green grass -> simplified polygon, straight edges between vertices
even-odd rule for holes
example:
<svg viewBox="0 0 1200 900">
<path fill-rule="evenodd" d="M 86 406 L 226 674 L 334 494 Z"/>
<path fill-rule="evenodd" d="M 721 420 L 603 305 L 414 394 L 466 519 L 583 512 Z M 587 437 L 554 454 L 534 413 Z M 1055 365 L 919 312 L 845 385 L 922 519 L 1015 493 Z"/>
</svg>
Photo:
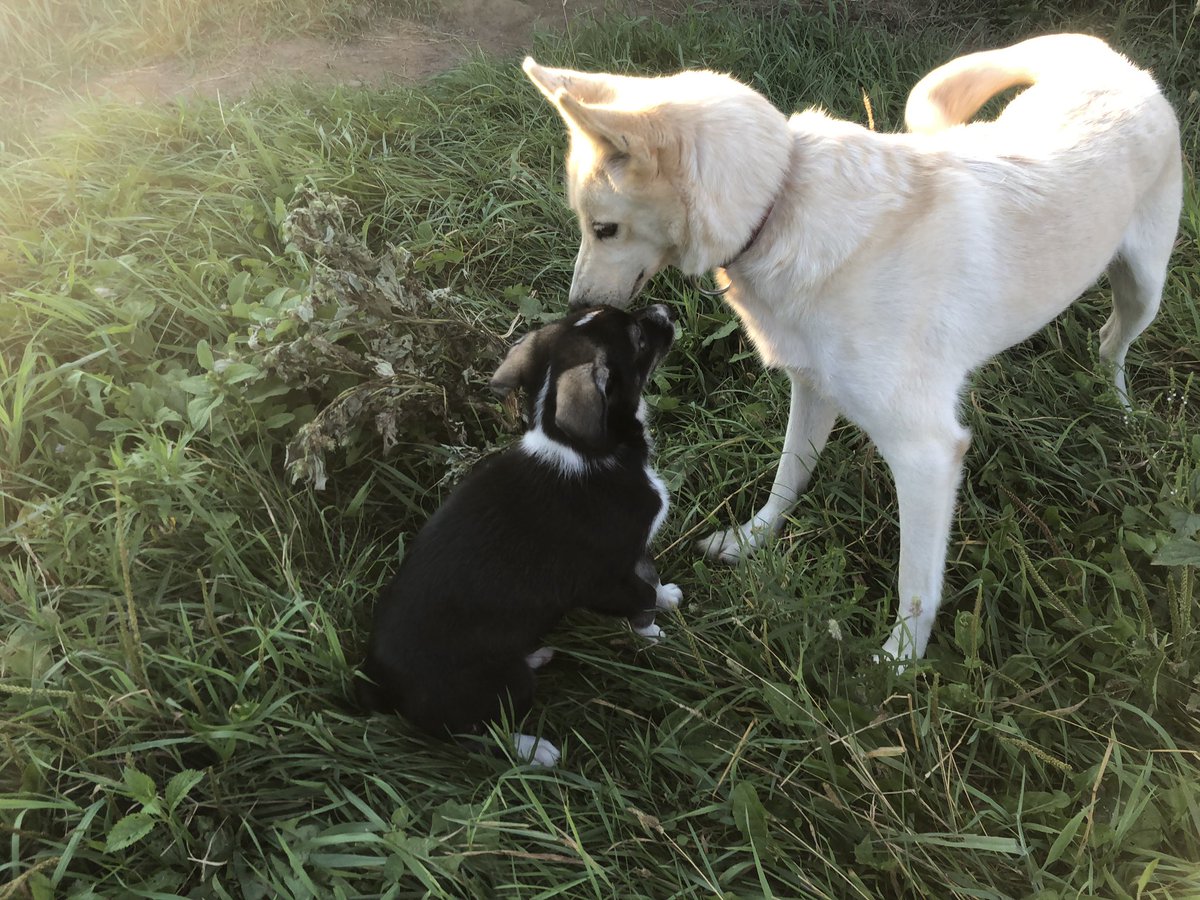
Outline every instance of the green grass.
<svg viewBox="0 0 1200 900">
<path fill-rule="evenodd" d="M 392 897 L 1194 897 L 1200 894 L 1200 647 L 1197 635 L 1200 318 L 1200 203 L 1192 183 L 1161 315 L 1130 353 L 1136 413 L 1124 417 L 1097 364 L 1095 334 L 1108 304 L 1104 287 L 977 374 L 963 409 L 974 435 L 951 549 L 945 602 L 927 660 L 899 677 L 869 659 L 890 628 L 898 541 L 894 492 L 884 465 L 859 431 L 838 427 L 813 485 L 773 549 L 733 569 L 698 558 L 692 539 L 747 515 L 768 488 L 786 416 L 786 385 L 759 366 L 725 308 L 660 275 L 650 294 L 677 307 L 684 334 L 657 377 L 659 467 L 674 493 L 659 568 L 686 591 L 667 643 L 650 651 L 610 620 L 576 616 L 552 636 L 560 653 L 543 675 L 536 723 L 566 750 L 561 769 L 542 772 L 427 742 L 398 721 L 360 716 L 346 699 L 376 591 L 464 458 L 511 438 L 484 385 L 493 360 L 458 339 L 468 333 L 495 344 L 563 308 L 574 250 L 574 225 L 561 199 L 561 124 L 511 61 L 476 60 L 418 92 L 278 91 L 228 108 L 194 101 L 168 111 L 95 107 L 75 129 L 0 158 L 0 896 Z M 571 46 L 547 37 L 537 51 L 546 62 L 649 71 L 704 64 L 738 73 L 786 108 L 815 103 L 862 122 L 865 87 L 880 128 L 898 128 L 905 91 L 923 71 L 977 39 L 952 24 L 902 36 L 846 24 L 838 13 L 761 12 L 761 19 L 710 6 L 669 28 L 644 21 L 574 31 Z M 298 318 L 322 259 L 282 234 L 298 186 L 351 198 L 344 224 L 376 255 L 395 242 L 414 254 L 409 289 L 448 288 L 458 313 L 412 319 L 362 315 L 362 329 L 342 327 L 337 301 L 316 302 L 311 323 Z M 385 443 L 368 420 L 347 423 L 328 453 L 325 491 L 289 481 L 284 448 L 335 396 L 373 382 L 371 348 L 409 333 L 425 336 L 412 357 L 414 385 L 471 366 L 464 395 Z M 1197 24 L 1186 11 L 1131 15 L 1056 6 L 1037 20 L 990 21 L 995 40 L 1052 27 L 1096 30 L 1157 71 L 1182 115 L 1188 158 L 1197 156 Z M 271 362 L 264 351 L 295 338 L 296 356 Z"/>
</svg>

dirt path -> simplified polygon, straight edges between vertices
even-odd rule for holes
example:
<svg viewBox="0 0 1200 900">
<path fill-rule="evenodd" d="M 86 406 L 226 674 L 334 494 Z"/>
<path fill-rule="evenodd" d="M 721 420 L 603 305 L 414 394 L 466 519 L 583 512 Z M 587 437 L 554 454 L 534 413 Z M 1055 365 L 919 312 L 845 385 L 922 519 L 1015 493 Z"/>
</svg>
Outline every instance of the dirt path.
<svg viewBox="0 0 1200 900">
<path fill-rule="evenodd" d="M 492 53 L 515 53 L 531 46 L 535 29 L 567 29 L 571 21 L 589 13 L 601 17 L 607 8 L 667 19 L 685 4 L 680 0 L 626 0 L 616 4 L 602 0 L 442 0 L 437 20 L 431 23 L 395 18 L 379 21 L 354 40 L 338 42 L 318 37 L 297 37 L 266 43 L 257 40 L 238 42 L 218 58 L 202 62 L 172 59 L 110 74 L 87 84 L 82 91 L 93 96 L 139 103 L 194 96 L 237 98 L 254 88 L 280 80 L 302 80 L 314 83 L 340 83 L 352 86 L 380 86 L 392 83 L 411 83 L 453 66 L 477 48 Z"/>
</svg>

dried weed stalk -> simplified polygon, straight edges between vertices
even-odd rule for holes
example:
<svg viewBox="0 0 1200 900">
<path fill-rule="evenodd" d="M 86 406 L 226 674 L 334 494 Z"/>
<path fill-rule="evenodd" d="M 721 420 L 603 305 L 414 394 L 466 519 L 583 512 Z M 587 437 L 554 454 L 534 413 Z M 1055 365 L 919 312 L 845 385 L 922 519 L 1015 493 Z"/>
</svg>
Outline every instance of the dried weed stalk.
<svg viewBox="0 0 1200 900">
<path fill-rule="evenodd" d="M 295 320 L 287 338 L 264 348 L 260 364 L 296 388 L 330 385 L 332 375 L 353 382 L 301 429 L 287 447 L 287 466 L 294 481 L 310 482 L 319 490 L 327 483 L 326 454 L 348 443 L 363 425 L 370 425 L 381 438 L 385 454 L 402 441 L 463 447 L 469 443 L 463 420 L 496 418 L 494 404 L 484 385 L 492 364 L 500 358 L 503 347 L 498 334 L 504 323 L 485 321 L 486 313 L 449 289 L 427 289 L 412 272 L 412 256 L 405 248 L 390 244 L 380 253 L 372 252 L 350 226 L 358 211 L 348 198 L 304 188 L 299 191 L 280 229 L 290 252 L 303 258 L 312 276 L 304 299 L 286 314 Z"/>
</svg>

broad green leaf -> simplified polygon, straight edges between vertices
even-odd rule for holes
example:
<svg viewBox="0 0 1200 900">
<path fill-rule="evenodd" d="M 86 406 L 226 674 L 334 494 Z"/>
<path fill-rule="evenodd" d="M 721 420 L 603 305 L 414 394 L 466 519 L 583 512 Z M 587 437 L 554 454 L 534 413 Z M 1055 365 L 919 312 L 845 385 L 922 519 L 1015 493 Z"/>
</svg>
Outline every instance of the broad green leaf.
<svg viewBox="0 0 1200 900">
<path fill-rule="evenodd" d="M 767 820 L 767 813 L 759 798 L 757 790 L 752 782 L 742 780 L 732 789 L 730 796 L 731 807 L 735 823 L 745 839 L 763 852 L 770 848 L 771 842 Z"/>
<path fill-rule="evenodd" d="M 206 339 L 202 339 L 197 343 L 196 350 L 197 359 L 202 367 L 208 371 L 212 370 L 214 363 L 214 358 L 209 343 Z"/>
<path fill-rule="evenodd" d="M 185 769 L 173 775 L 166 788 L 164 794 L 168 811 L 173 812 L 178 805 L 187 795 L 204 777 L 204 773 L 194 769 Z"/>
<path fill-rule="evenodd" d="M 732 318 L 724 325 L 716 331 L 711 333 L 704 338 L 701 345 L 703 347 L 708 347 L 713 343 L 726 337 L 733 333 L 738 328 L 740 323 L 738 319 Z"/>
<path fill-rule="evenodd" d="M 123 774 L 123 780 L 131 796 L 135 799 L 144 804 L 152 802 L 157 796 L 157 786 L 151 777 L 131 767 L 125 767 Z"/>
<path fill-rule="evenodd" d="M 109 832 L 106 839 L 105 851 L 111 853 L 128 847 L 141 840 L 151 832 L 155 825 L 155 818 L 144 812 L 139 812 L 126 816 L 118 821 Z"/>
<path fill-rule="evenodd" d="M 1153 565 L 1168 566 L 1177 566 L 1200 565 L 1200 543 L 1193 539 L 1176 537 L 1160 548 L 1151 561 Z"/>
</svg>

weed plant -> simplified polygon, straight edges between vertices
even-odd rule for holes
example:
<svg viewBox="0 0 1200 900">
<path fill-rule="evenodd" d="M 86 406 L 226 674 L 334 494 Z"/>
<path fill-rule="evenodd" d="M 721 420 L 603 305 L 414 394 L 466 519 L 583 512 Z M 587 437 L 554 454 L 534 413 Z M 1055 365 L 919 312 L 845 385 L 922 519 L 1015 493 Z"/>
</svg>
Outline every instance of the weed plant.
<svg viewBox="0 0 1200 900">
<path fill-rule="evenodd" d="M 1196 627 L 1200 472 L 1200 204 L 1192 180 L 1161 314 L 1129 355 L 1135 412 L 1124 414 L 1097 360 L 1095 334 L 1109 303 L 1106 285 L 974 377 L 962 413 L 973 434 L 951 548 L 945 602 L 927 659 L 901 675 L 870 660 L 892 623 L 898 539 L 895 498 L 886 466 L 854 427 L 835 430 L 811 488 L 770 550 L 731 568 L 699 558 L 693 539 L 746 517 L 768 490 L 787 412 L 785 381 L 761 368 L 728 309 L 661 275 L 647 293 L 677 308 L 683 334 L 654 380 L 654 427 L 674 505 L 661 539 L 659 569 L 686 592 L 665 644 L 649 649 L 612 620 L 573 616 L 551 638 L 560 653 L 542 675 L 537 729 L 564 746 L 564 765 L 549 772 L 427 741 L 396 719 L 363 716 L 349 701 L 374 595 L 465 463 L 512 439 L 512 422 L 485 387 L 506 341 L 563 310 L 577 235 L 562 197 L 562 125 L 511 60 L 476 59 L 418 91 L 278 89 L 231 106 L 194 100 L 164 109 L 91 107 L 76 126 L 0 154 L 0 897 L 758 897 L 1183 898 L 1200 896 L 1200 648 Z M 736 73 L 786 109 L 814 105 L 865 122 L 864 91 L 879 129 L 899 129 L 905 92 L 930 67 L 963 50 L 1050 29 L 1089 29 L 1154 69 L 1182 116 L 1188 160 L 1197 156 L 1198 26 L 1189 5 L 1051 5 L 1013 15 L 1003 6 L 971 29 L 936 22 L 897 34 L 827 11 L 709 5 L 667 24 L 634 19 L 542 38 L 536 53 L 545 63 L 648 72 L 703 65 Z M 377 408 L 340 420 L 324 450 L 325 486 L 290 479 L 286 449 L 340 399 L 419 384 L 419 412 L 380 428 Z M 284 228 L 317 198 L 336 211 L 339 263 Z M 403 313 L 396 298 L 431 294 L 454 304 Z M 398 389 L 382 408 L 412 412 Z"/>
</svg>

